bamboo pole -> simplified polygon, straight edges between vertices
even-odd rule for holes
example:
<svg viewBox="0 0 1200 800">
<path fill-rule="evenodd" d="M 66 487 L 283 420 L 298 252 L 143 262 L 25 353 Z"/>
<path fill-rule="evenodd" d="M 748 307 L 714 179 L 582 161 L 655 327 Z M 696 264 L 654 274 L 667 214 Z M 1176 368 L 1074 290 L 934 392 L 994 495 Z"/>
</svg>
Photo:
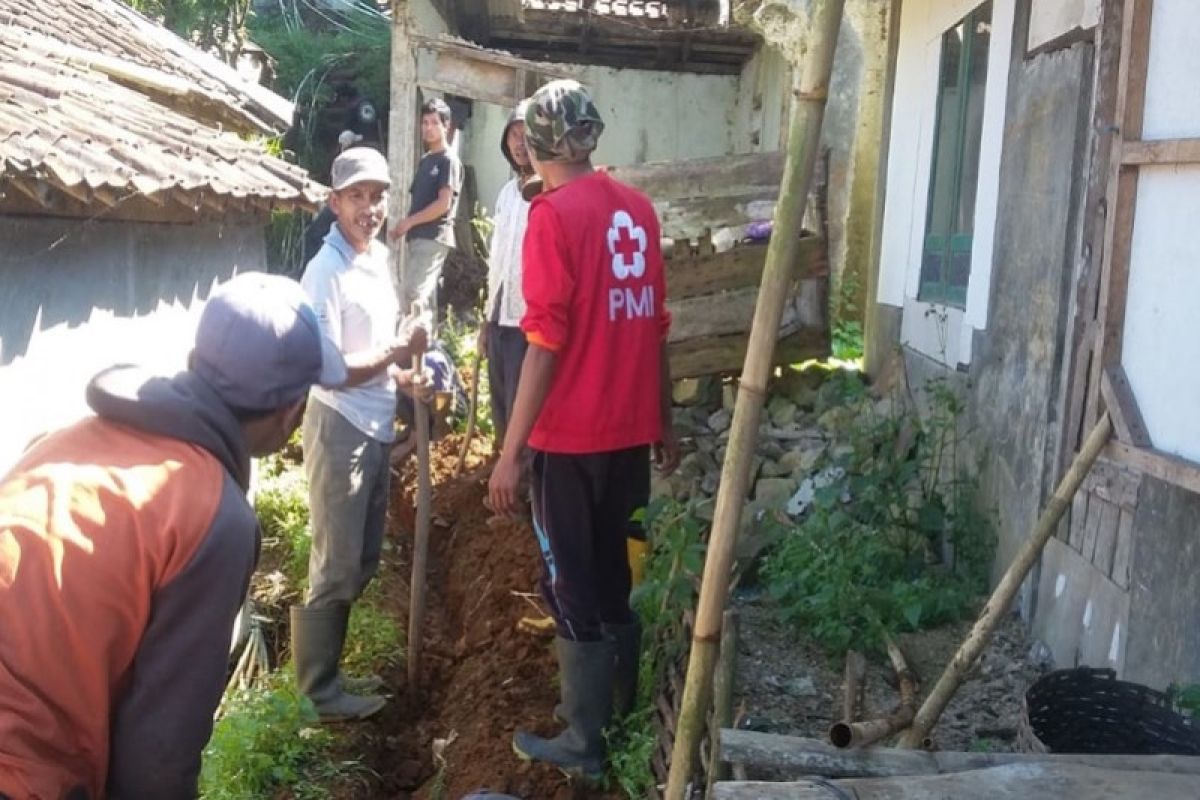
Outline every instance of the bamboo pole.
<svg viewBox="0 0 1200 800">
<path fill-rule="evenodd" d="M 854 650 L 847 651 L 844 678 L 843 720 L 848 723 L 856 722 L 862 709 L 866 672 L 866 660 L 861 652 Z"/>
<path fill-rule="evenodd" d="M 418 481 L 416 504 L 416 518 L 410 596 L 408 635 L 408 654 L 407 667 L 409 692 L 417 691 L 419 683 L 422 641 L 422 626 L 426 602 L 426 582 L 428 543 L 431 519 L 431 481 L 429 457 L 429 413 L 427 403 L 417 396 L 414 401 L 415 430 L 417 439 Z M 423 369 L 423 352 L 413 355 L 413 368 L 418 376 Z"/>
<path fill-rule="evenodd" d="M 885 643 L 888 654 L 897 677 L 900 697 L 898 705 L 885 717 L 860 722 L 849 720 L 836 722 L 831 726 L 829 734 L 830 741 L 839 748 L 860 747 L 876 742 L 912 724 L 916 708 L 917 682 L 901 650 L 891 638 L 887 636 Z"/>
<path fill-rule="evenodd" d="M 818 154 L 823 117 L 835 49 L 846 0 L 815 0 L 811 15 L 810 44 L 794 97 L 782 183 L 738 392 L 706 558 L 679 721 L 675 735 L 665 800 L 683 800 L 693 773 L 711 694 L 723 611 L 726 603 L 739 520 L 750 480 L 750 468 L 784 303 L 795 275 L 802 220 Z"/>
<path fill-rule="evenodd" d="M 710 728 L 710 754 L 705 796 L 710 796 L 715 781 L 724 780 L 728 777 L 721 756 L 719 730 L 731 726 L 733 717 L 733 700 L 737 655 L 737 612 L 733 610 L 726 610 L 723 617 L 720 651 L 717 668 L 714 678 L 714 694 L 712 724 Z"/>
<path fill-rule="evenodd" d="M 724 761 L 795 775 L 817 775 L 829 778 L 888 777 L 942 774 L 973 770 L 1008 764 L 1072 764 L 1121 770 L 1167 773 L 1200 776 L 1200 756 L 1019 753 L 996 753 L 945 751 L 931 752 L 874 746 L 857 749 L 838 749 L 821 740 L 723 728 L 719 734 Z"/>
<path fill-rule="evenodd" d="M 1073 497 L 1112 433 L 1112 423 L 1106 412 L 1092 429 L 1078 454 L 1053 494 L 1031 533 L 996 587 L 972 630 L 949 663 L 935 686 L 918 711 L 912 725 L 901 738 L 899 746 L 913 748 L 921 745 L 1001 622 L 1024 580 L 1057 528 L 1059 521 L 1070 506 Z"/>
</svg>

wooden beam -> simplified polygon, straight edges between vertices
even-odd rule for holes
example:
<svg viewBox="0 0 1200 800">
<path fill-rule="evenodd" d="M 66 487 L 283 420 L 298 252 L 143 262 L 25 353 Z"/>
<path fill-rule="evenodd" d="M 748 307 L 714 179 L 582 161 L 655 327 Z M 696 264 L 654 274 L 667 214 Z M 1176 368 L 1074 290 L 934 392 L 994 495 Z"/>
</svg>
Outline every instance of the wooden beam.
<svg viewBox="0 0 1200 800">
<path fill-rule="evenodd" d="M 1114 430 L 1119 440 L 1136 447 L 1146 448 L 1151 447 L 1152 443 L 1132 389 L 1123 367 L 1119 364 L 1112 364 L 1103 372 L 1101 383 L 1101 393 L 1105 406 L 1113 420 Z"/>
<path fill-rule="evenodd" d="M 739 373 L 742 369 L 748 345 L 748 337 L 744 334 L 733 334 L 724 336 L 703 337 L 668 345 L 673 379 L 727 373 Z M 819 328 L 802 328 L 776 342 L 773 360 L 773 365 L 783 365 L 796 363 L 810 359 L 827 357 L 831 351 L 828 329 L 823 326 Z"/>
<path fill-rule="evenodd" d="M 1185 139 L 1147 140 L 1124 141 L 1121 155 L 1121 163 L 1126 166 L 1191 164 L 1200 163 L 1200 138 L 1187 138 Z"/>
<path fill-rule="evenodd" d="M 756 286 L 760 283 L 765 261 L 766 247 L 758 244 L 744 244 L 724 252 L 707 255 L 678 255 L 665 260 L 666 276 L 669 299 L 678 300 L 711 293 Z M 798 255 L 797 276 L 802 278 L 822 276 L 827 268 L 824 241 L 811 235 L 801 238 Z"/>
<path fill-rule="evenodd" d="M 523 98 L 524 75 L 529 73 L 557 77 L 571 77 L 568 73 L 558 68 L 522 59 L 509 54 L 474 46 L 456 40 L 410 34 L 410 39 L 420 49 L 432 54 L 432 59 L 417 59 L 417 82 L 422 87 L 510 108 Z"/>
<path fill-rule="evenodd" d="M 724 728 L 720 732 L 722 758 L 729 762 L 738 761 L 752 767 L 834 778 L 914 776 L 955 773 L 1008 764 L 1074 764 L 1142 772 L 1159 772 L 1200 776 L 1200 757 L 1153 755 L 1044 754 L 937 751 L 931 752 L 882 747 L 840 749 L 820 740 Z"/>
<path fill-rule="evenodd" d="M 1115 158 L 1109 183 L 1104 258 L 1100 281 L 1095 331 L 1096 340 L 1089 382 L 1093 388 L 1088 399 L 1085 421 L 1088 425 L 1099 416 L 1099 389 L 1103 370 L 1111 365 L 1120 363 L 1130 268 L 1131 247 L 1137 201 L 1138 167 L 1121 165 L 1119 158 Z M 1143 127 L 1145 88 L 1150 42 L 1152 0 L 1127 0 L 1122 25 L 1122 38 L 1116 111 L 1119 130 L 1114 146 L 1121 152 L 1125 141 L 1140 141 Z"/>
<path fill-rule="evenodd" d="M 943 775 L 844 780 L 835 782 L 808 780 L 784 783 L 754 782 L 720 782 L 714 785 L 712 800 L 827 800 L 835 797 L 859 800 L 944 800 L 948 798 L 986 798 L 990 800 L 1046 800 L 1061 798 L 1110 798 L 1151 797 L 1157 800 L 1194 800 L 1196 793 L 1196 776 L 1149 772 L 1132 772 L 1073 764 L 1034 763 L 1005 765 L 972 771 Z"/>
<path fill-rule="evenodd" d="M 771 219 L 779 193 L 779 182 L 782 177 L 783 158 L 781 152 L 690 160 L 685 162 L 664 162 L 606 168 L 614 177 L 639 189 L 650 197 L 660 218 L 663 237 L 674 239 L 692 239 L 705 235 L 705 231 L 728 227 L 742 227 L 751 222 Z"/>
<path fill-rule="evenodd" d="M 8 186 L 13 188 L 40 207 L 45 208 L 49 206 L 48 198 L 38 188 L 39 181 L 16 177 L 12 177 L 7 181 Z"/>
<path fill-rule="evenodd" d="M 1144 474 L 1172 484 L 1194 493 L 1200 494 L 1200 465 L 1190 460 L 1151 448 L 1140 448 L 1118 441 L 1113 441 L 1108 444 L 1104 452 L 1105 456 L 1121 464 Z"/>
<path fill-rule="evenodd" d="M 759 286 L 750 286 L 745 288 L 677 300 L 668 298 L 667 307 L 672 316 L 669 343 L 677 343 L 688 339 L 735 334 L 748 335 L 759 295 Z M 818 328 L 825 324 L 827 317 L 827 281 L 820 279 L 810 279 L 803 282 L 799 292 L 785 300 L 780 322 L 776 329 L 780 335 L 786 335 L 800 328 Z"/>
</svg>

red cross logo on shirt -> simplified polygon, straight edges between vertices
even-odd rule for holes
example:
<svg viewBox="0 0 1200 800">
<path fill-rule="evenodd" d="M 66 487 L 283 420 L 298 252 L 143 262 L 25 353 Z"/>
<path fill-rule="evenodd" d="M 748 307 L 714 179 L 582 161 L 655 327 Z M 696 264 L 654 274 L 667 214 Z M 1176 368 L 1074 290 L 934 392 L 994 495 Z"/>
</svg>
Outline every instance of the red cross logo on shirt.
<svg viewBox="0 0 1200 800">
<path fill-rule="evenodd" d="M 645 228 L 635 225 L 628 211 L 620 210 L 613 214 L 611 226 L 607 233 L 607 245 L 612 258 L 612 271 L 619 281 L 631 277 L 639 278 L 645 273 L 645 253 L 647 245 L 647 238 Z"/>
</svg>

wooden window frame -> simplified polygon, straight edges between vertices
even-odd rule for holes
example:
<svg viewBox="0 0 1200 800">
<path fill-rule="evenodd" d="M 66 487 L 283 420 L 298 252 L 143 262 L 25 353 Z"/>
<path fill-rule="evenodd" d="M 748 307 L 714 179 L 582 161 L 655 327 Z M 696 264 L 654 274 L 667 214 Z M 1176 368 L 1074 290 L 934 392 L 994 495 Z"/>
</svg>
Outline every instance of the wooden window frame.
<svg viewBox="0 0 1200 800">
<path fill-rule="evenodd" d="M 1104 14 L 1120 9 L 1120 32 L 1117 40 L 1113 24 L 1102 20 L 1101 48 L 1119 46 L 1115 87 L 1105 85 L 1105 60 L 1112 61 L 1112 52 L 1100 52 L 1101 70 L 1097 94 L 1095 121 L 1102 124 L 1108 120 L 1109 145 L 1107 184 L 1099 211 L 1105 215 L 1102 239 L 1097 229 L 1094 237 L 1103 249 L 1098 281 L 1087 275 L 1081 277 L 1075 351 L 1070 366 L 1064 442 L 1059 471 L 1079 445 L 1083 432 L 1091 429 L 1102 413 L 1108 413 L 1113 422 L 1115 437 L 1107 446 L 1104 454 L 1115 462 L 1200 495 L 1200 463 L 1154 449 L 1122 364 L 1124 326 L 1131 265 L 1131 254 L 1140 170 L 1144 166 L 1200 164 L 1200 139 L 1142 140 L 1153 6 L 1154 0 L 1107 0 Z M 1085 259 L 1090 245 L 1085 231 Z M 1099 168 L 1102 158 L 1093 160 L 1093 169 Z"/>
</svg>

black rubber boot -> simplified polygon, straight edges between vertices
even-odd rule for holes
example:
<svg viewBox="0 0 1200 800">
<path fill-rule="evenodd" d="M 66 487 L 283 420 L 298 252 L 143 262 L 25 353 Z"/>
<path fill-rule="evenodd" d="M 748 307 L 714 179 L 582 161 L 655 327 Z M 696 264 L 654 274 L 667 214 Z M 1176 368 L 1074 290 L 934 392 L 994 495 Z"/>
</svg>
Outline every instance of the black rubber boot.
<svg viewBox="0 0 1200 800">
<path fill-rule="evenodd" d="M 594 642 L 575 642 L 559 637 L 556 641 L 559 662 L 562 700 L 559 712 L 567 727 L 557 737 L 546 739 L 521 730 L 513 738 L 513 748 L 521 758 L 551 763 L 570 776 L 596 780 L 603 779 L 606 751 L 603 732 L 612 719 L 615 646 L 610 639 Z"/>
<path fill-rule="evenodd" d="M 615 649 L 614 700 L 614 714 L 619 717 L 625 716 L 633 709 L 637 699 L 642 633 L 642 627 L 639 620 L 623 625 L 604 624 L 604 628 L 608 636 L 613 640 Z"/>
<path fill-rule="evenodd" d="M 338 667 L 346 633 L 350 609 L 347 604 L 313 608 L 292 605 L 290 613 L 293 658 L 298 689 L 311 700 L 322 722 L 333 722 L 364 719 L 376 713 L 384 707 L 386 700 L 378 695 L 361 696 L 345 693 Z"/>
</svg>

